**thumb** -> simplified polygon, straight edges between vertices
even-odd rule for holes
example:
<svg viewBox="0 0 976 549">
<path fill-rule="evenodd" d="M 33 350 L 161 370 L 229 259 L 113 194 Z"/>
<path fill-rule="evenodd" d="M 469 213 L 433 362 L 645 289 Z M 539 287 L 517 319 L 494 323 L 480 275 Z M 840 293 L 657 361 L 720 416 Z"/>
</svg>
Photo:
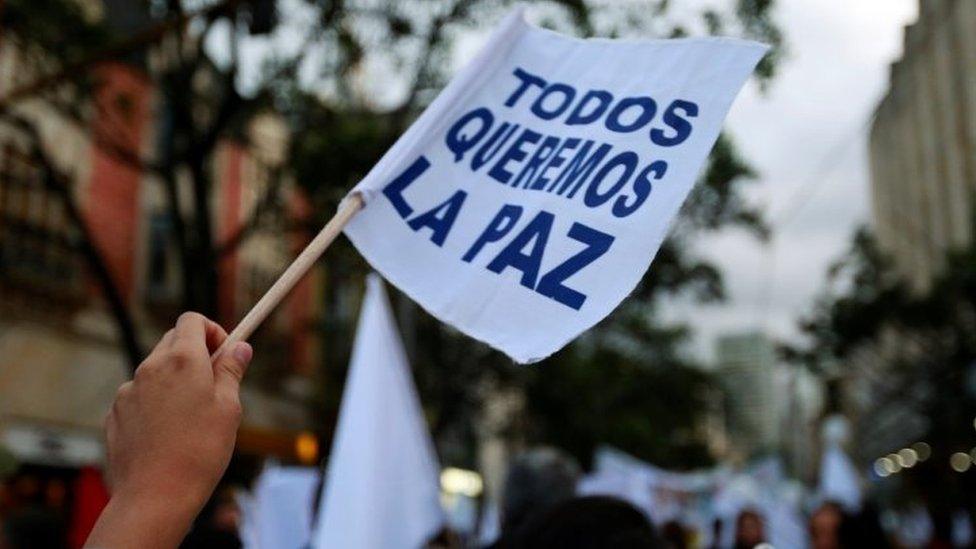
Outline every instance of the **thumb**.
<svg viewBox="0 0 976 549">
<path fill-rule="evenodd" d="M 235 395 L 239 390 L 239 386 L 253 355 L 252 347 L 247 342 L 236 342 L 218 356 L 214 364 L 214 378 L 218 391 L 232 391 Z"/>
</svg>

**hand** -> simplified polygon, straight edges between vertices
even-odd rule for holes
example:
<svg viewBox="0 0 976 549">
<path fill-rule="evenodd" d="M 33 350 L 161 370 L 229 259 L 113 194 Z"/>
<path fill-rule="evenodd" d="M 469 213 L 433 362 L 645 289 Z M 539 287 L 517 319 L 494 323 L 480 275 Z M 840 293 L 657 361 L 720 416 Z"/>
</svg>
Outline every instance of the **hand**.
<svg viewBox="0 0 976 549">
<path fill-rule="evenodd" d="M 241 417 L 239 385 L 253 353 L 248 343 L 236 343 L 211 363 L 210 355 L 226 338 L 226 332 L 215 323 L 196 313 L 183 313 L 173 329 L 166 333 L 148 357 L 137 369 L 133 380 L 120 386 L 114 405 L 106 418 L 107 458 L 112 497 L 85 546 L 107 549 L 130 547 L 175 547 L 186 533 L 193 519 L 208 499 L 225 470 L 232 454 Z"/>
</svg>

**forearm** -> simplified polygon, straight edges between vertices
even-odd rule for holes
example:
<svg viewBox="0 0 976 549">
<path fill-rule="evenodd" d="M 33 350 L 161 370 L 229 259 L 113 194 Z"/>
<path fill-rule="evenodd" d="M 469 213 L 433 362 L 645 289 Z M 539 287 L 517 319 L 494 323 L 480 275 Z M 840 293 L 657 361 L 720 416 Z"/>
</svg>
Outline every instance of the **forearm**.
<svg viewBox="0 0 976 549">
<path fill-rule="evenodd" d="M 168 549 L 177 547 L 185 536 L 202 506 L 197 497 L 155 497 L 151 495 L 141 496 L 119 494 L 113 496 L 96 523 L 85 545 L 85 549 Z"/>
</svg>

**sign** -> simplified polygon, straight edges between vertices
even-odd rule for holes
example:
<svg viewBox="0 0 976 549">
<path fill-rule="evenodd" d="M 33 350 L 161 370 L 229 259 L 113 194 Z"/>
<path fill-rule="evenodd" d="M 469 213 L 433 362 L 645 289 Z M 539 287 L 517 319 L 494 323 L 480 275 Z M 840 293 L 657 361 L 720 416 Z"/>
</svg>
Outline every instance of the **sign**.
<svg viewBox="0 0 976 549">
<path fill-rule="evenodd" d="M 367 205 L 345 228 L 346 235 L 374 268 L 437 318 L 525 363 L 541 360 L 608 315 L 633 290 L 649 266 L 718 135 L 732 101 L 767 49 L 759 43 L 724 38 L 624 41 L 598 39 L 580 40 L 527 25 L 518 9 L 500 25 L 478 56 L 455 78 L 353 191 L 361 194 Z"/>
</svg>

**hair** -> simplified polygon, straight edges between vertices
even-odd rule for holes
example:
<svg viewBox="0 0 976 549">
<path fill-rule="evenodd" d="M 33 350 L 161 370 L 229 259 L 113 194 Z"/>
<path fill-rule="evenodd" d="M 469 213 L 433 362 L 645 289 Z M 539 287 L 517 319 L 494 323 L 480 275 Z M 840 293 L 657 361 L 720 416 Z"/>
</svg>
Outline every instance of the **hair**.
<svg viewBox="0 0 976 549">
<path fill-rule="evenodd" d="M 527 451 L 517 456 L 512 462 L 507 475 L 504 487 L 502 510 L 502 534 L 514 533 L 531 513 L 545 509 L 574 497 L 581 468 L 573 458 L 556 449 L 543 447 Z"/>
<path fill-rule="evenodd" d="M 663 547 L 653 527 L 644 514 L 632 505 L 619 499 L 605 496 L 586 496 L 568 500 L 530 516 L 506 545 L 506 549 L 543 549 L 548 548 L 571 549 L 596 549 L 610 547 L 617 549 L 657 549 Z"/>
</svg>

